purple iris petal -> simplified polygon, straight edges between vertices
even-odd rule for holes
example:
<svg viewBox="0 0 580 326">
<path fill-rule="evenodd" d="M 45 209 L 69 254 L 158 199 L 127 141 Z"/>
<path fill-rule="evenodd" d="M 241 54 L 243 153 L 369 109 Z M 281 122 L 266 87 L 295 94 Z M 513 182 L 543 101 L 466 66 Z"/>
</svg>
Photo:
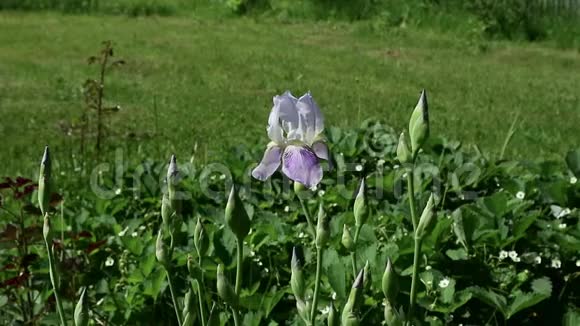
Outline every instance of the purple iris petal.
<svg viewBox="0 0 580 326">
<path fill-rule="evenodd" d="M 315 153 L 318 158 L 325 160 L 329 160 L 329 153 L 327 145 L 323 142 L 322 141 L 318 141 L 313 144 L 312 147 L 313 152 Z"/>
<path fill-rule="evenodd" d="M 276 146 L 269 146 L 266 150 L 262 159 L 260 163 L 252 172 L 252 176 L 257 179 L 263 181 L 267 180 L 278 168 L 280 164 L 282 155 L 280 147 Z"/>
<path fill-rule="evenodd" d="M 290 145 L 286 147 L 283 156 L 282 163 L 283 161 L 282 172 L 289 178 L 304 185 L 308 188 L 315 186 L 321 181 L 323 172 L 316 156 L 309 148 L 300 146 Z"/>
</svg>

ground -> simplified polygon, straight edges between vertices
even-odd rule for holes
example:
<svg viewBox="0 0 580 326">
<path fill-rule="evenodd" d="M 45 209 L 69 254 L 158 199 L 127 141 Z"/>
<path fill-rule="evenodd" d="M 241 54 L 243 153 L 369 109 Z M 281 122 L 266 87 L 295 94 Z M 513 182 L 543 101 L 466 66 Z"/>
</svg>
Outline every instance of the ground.
<svg viewBox="0 0 580 326">
<path fill-rule="evenodd" d="M 182 157 L 189 156 L 196 141 L 206 160 L 217 159 L 225 147 L 239 142 L 266 141 L 265 127 L 273 96 L 289 89 L 297 96 L 310 90 L 326 116 L 327 126 L 356 126 L 369 117 L 382 119 L 398 130 L 402 130 L 422 88 L 428 89 L 433 134 L 481 145 L 484 151 L 498 154 L 514 118 L 519 114 L 518 127 L 507 156 L 529 159 L 563 153 L 577 144 L 577 124 L 580 119 L 580 55 L 578 51 L 556 49 L 548 45 L 460 39 L 455 36 L 411 28 L 371 31 L 367 24 L 315 23 L 310 22 L 286 24 L 249 18 L 228 18 L 218 19 L 186 17 L 135 18 L 104 16 L 75 16 L 46 13 L 29 14 L 1 12 L 0 21 L 0 175 L 34 175 L 44 144 L 50 144 L 62 159 L 78 144 L 78 136 L 68 128 L 77 122 L 84 106 L 80 87 L 87 78 L 97 78 L 97 67 L 87 65 L 87 58 L 98 51 L 102 40 L 112 40 L 115 45 L 115 56 L 128 62 L 108 76 L 105 93 L 107 104 L 120 104 L 121 111 L 108 117 L 111 128 L 107 143 L 113 147 L 134 143 L 162 158 L 173 152 Z"/>
</svg>

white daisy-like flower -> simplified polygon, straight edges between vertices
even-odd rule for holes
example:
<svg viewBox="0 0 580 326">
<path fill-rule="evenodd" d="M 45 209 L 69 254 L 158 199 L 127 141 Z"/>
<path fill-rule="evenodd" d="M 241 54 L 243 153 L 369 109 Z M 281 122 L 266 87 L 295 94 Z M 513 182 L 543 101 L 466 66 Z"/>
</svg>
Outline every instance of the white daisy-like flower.
<svg viewBox="0 0 580 326">
<path fill-rule="evenodd" d="M 134 231 L 136 232 L 132 232 L 131 236 L 134 238 L 138 237 L 138 232 Z"/>
<path fill-rule="evenodd" d="M 105 262 L 105 266 L 109 267 L 114 265 L 114 261 L 115 262 L 113 258 L 109 256 L 109 258 L 108 256 Z"/>
<path fill-rule="evenodd" d="M 539 256 L 536 256 L 534 259 L 534 263 L 537 264 L 541 264 L 542 260 L 543 259 Z"/>
<path fill-rule="evenodd" d="M 362 171 L 363 170 L 363 166 L 359 164 L 355 166 L 355 170 L 358 172 Z"/>
<path fill-rule="evenodd" d="M 525 193 L 522 191 L 518 191 L 516 194 L 516 198 L 521 199 L 519 200 L 523 200 L 525 197 Z"/>
<path fill-rule="evenodd" d="M 504 250 L 501 250 L 499 254 L 499 259 L 502 260 L 507 258 L 508 256 L 508 252 Z"/>
<path fill-rule="evenodd" d="M 256 254 L 257 253 L 253 250 L 251 250 L 249 254 L 250 257 L 254 257 Z"/>
<path fill-rule="evenodd" d="M 126 232 L 127 232 L 129 227 L 128 226 L 117 234 L 119 235 L 117 236 L 121 237 L 125 236 Z"/>
<path fill-rule="evenodd" d="M 445 288 L 450 285 L 450 280 L 446 277 L 441 280 L 440 280 L 439 284 L 438 284 L 440 288 Z"/>
<path fill-rule="evenodd" d="M 300 232 L 298 236 L 300 238 L 305 238 L 306 236 L 307 235 L 303 232 Z"/>
<path fill-rule="evenodd" d="M 267 268 L 265 268 L 264 271 L 265 273 L 269 273 L 269 269 Z"/>
<path fill-rule="evenodd" d="M 516 251 L 510 251 L 509 250 L 508 255 L 510 258 L 510 259 L 514 260 L 519 257 L 518 256 L 518 255 Z"/>
<path fill-rule="evenodd" d="M 424 268 L 427 270 L 431 270 L 433 268 L 429 265 L 428 265 Z"/>
<path fill-rule="evenodd" d="M 115 191 L 115 195 L 120 195 L 122 193 L 122 189 L 121 188 L 117 188 Z"/>
<path fill-rule="evenodd" d="M 324 190 L 320 190 L 319 192 L 318 190 L 318 195 L 319 197 L 323 197 L 325 193 L 325 191 Z"/>
<path fill-rule="evenodd" d="M 262 266 L 263 265 L 262 261 L 258 261 L 257 264 L 258 266 Z"/>
<path fill-rule="evenodd" d="M 570 181 L 571 184 L 576 184 L 578 180 L 575 176 L 572 176 L 569 181 Z"/>
<path fill-rule="evenodd" d="M 285 206 L 284 208 L 284 212 L 289 212 L 290 208 L 289 206 Z"/>
<path fill-rule="evenodd" d="M 559 259 L 555 258 L 556 259 L 552 259 L 551 263 L 551 267 L 557 269 L 561 268 L 561 261 Z"/>
<path fill-rule="evenodd" d="M 140 225 L 138 229 L 141 231 L 143 231 L 147 228 L 146 227 L 145 225 L 141 225 L 141 227 Z"/>
<path fill-rule="evenodd" d="M 567 224 L 565 223 L 561 223 L 557 226 L 561 229 L 565 229 L 567 226 Z"/>
<path fill-rule="evenodd" d="M 577 260 L 576 262 L 576 266 L 579 267 L 580 267 L 580 260 Z"/>
</svg>

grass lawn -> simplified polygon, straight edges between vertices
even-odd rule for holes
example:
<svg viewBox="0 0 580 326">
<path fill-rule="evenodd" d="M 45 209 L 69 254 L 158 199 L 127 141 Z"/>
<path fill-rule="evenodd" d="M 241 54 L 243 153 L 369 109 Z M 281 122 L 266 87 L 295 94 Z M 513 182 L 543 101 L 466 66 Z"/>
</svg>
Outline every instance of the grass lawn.
<svg viewBox="0 0 580 326">
<path fill-rule="evenodd" d="M 265 127 L 273 96 L 289 88 L 296 96 L 310 89 L 326 116 L 327 125 L 355 126 L 367 118 L 380 118 L 398 129 L 403 129 L 422 87 L 428 89 L 433 134 L 478 144 L 488 152 L 498 153 L 515 115 L 519 113 L 520 124 L 507 154 L 530 159 L 562 153 L 578 144 L 578 122 L 580 118 L 580 52 L 569 50 L 558 50 L 545 45 L 499 42 L 485 43 L 487 51 L 478 50 L 480 43 L 423 30 L 403 29 L 387 31 L 384 35 L 368 32 L 363 22 L 355 25 L 309 23 L 283 24 L 246 18 L 218 19 L 184 17 L 138 18 L 103 16 L 69 16 L 57 14 L 29 14 L 0 12 L 0 175 L 34 175 L 44 144 L 50 144 L 59 158 L 79 144 L 77 136 L 67 136 L 66 127 L 79 118 L 83 105 L 81 86 L 87 77 L 97 77 L 97 66 L 87 66 L 86 59 L 98 51 L 102 40 L 114 40 L 117 57 L 125 59 L 127 64 L 109 75 L 106 93 L 108 103 L 121 105 L 122 110 L 110 118 L 113 136 L 107 140 L 112 147 L 138 141 L 144 150 L 164 158 L 172 150 L 182 157 L 188 157 L 195 141 L 211 160 L 216 158 L 225 147 L 243 141 L 266 141 Z"/>
</svg>

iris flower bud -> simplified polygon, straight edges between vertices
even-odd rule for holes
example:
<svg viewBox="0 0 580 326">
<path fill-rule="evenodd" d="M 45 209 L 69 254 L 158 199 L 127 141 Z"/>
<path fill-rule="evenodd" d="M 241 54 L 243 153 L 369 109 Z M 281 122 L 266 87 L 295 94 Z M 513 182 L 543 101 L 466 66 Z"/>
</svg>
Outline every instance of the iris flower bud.
<svg viewBox="0 0 580 326">
<path fill-rule="evenodd" d="M 48 212 L 51 192 L 51 160 L 50 155 L 49 148 L 50 147 L 46 146 L 44 152 L 40 167 L 38 186 L 38 196 L 39 206 L 43 216 Z"/>
<path fill-rule="evenodd" d="M 435 209 L 434 200 L 434 196 L 432 193 L 427 203 L 420 218 L 417 228 L 415 236 L 418 239 L 422 239 L 426 234 L 427 229 L 432 224 L 433 218 L 435 214 L 434 209 Z"/>
<path fill-rule="evenodd" d="M 221 264 L 219 264 L 217 270 L 217 292 L 220 298 L 232 307 L 237 308 L 239 301 L 238 296 L 231 285 L 228 281 L 224 274 L 224 266 Z"/>
<path fill-rule="evenodd" d="M 347 225 L 345 223 L 343 227 L 343 232 L 341 242 L 344 247 L 349 251 L 353 251 L 354 249 L 354 242 Z"/>
<path fill-rule="evenodd" d="M 305 287 L 303 273 L 303 258 L 300 251 L 297 247 L 293 247 L 292 257 L 291 264 L 291 281 L 290 279 L 291 288 L 297 300 L 305 300 Z"/>
<path fill-rule="evenodd" d="M 382 279 L 382 290 L 386 299 L 390 304 L 395 304 L 399 289 L 398 278 L 396 273 L 394 269 L 390 258 L 388 258 L 387 263 Z"/>
<path fill-rule="evenodd" d="M 366 201 L 366 187 L 364 177 L 360 183 L 359 187 L 354 204 L 354 211 L 355 223 L 357 227 L 364 225 L 368 219 L 369 213 L 368 205 Z"/>
<path fill-rule="evenodd" d="M 427 139 L 429 135 L 429 119 L 427 99 L 426 91 L 424 89 L 421 93 L 419 100 L 411 116 L 409 124 L 409 131 L 411 142 L 411 146 L 412 154 L 413 158 L 414 158 Z"/>
<path fill-rule="evenodd" d="M 308 324 L 310 319 L 311 305 L 309 301 L 300 300 L 296 300 L 296 304 L 299 316 L 303 319 L 304 322 Z"/>
<path fill-rule="evenodd" d="M 370 290 L 371 284 L 372 284 L 370 268 L 370 267 L 368 259 L 365 264 L 363 269 L 364 273 L 363 272 L 364 280 L 364 289 L 366 290 Z"/>
<path fill-rule="evenodd" d="M 173 214 L 174 214 L 169 198 L 168 193 L 164 193 L 162 198 L 161 213 L 162 221 L 164 225 L 168 225 L 168 226 L 172 225 Z"/>
<path fill-rule="evenodd" d="M 363 297 L 364 275 L 364 270 L 361 269 L 355 280 L 352 287 L 348 298 L 343 309 L 342 316 L 342 325 L 358 325 L 359 319 L 358 321 L 357 314 L 360 306 L 362 302 Z"/>
<path fill-rule="evenodd" d="M 329 310 L 329 314 L 327 320 L 327 326 L 338 326 L 340 325 L 339 321 L 340 322 L 337 316 L 337 312 L 332 301 L 330 303 Z"/>
<path fill-rule="evenodd" d="M 206 232 L 200 217 L 198 217 L 194 232 L 194 245 L 199 256 L 201 257 L 205 256 L 209 248 L 209 238 Z"/>
<path fill-rule="evenodd" d="M 181 177 L 177 166 L 176 159 L 175 155 L 172 155 L 170 161 L 169 167 L 168 168 L 166 181 L 167 183 L 167 192 L 169 201 L 173 210 L 177 215 L 181 215 L 181 202 L 178 196 L 179 188 L 179 184 Z"/>
<path fill-rule="evenodd" d="M 316 247 L 320 248 L 324 247 L 327 243 L 329 239 L 330 233 L 329 224 L 329 220 L 324 210 L 322 202 L 319 205 L 318 219 L 317 223 L 316 236 Z"/>
<path fill-rule="evenodd" d="M 244 207 L 239 196 L 235 186 L 232 186 L 226 207 L 225 212 L 225 218 L 226 222 L 239 241 L 241 241 L 248 235 L 250 228 L 250 220 Z"/>
<path fill-rule="evenodd" d="M 158 236 L 156 242 L 156 257 L 159 262 L 164 266 L 168 266 L 167 265 L 171 260 L 171 253 L 169 249 L 165 243 L 162 229 L 160 229 L 158 233 Z"/>
<path fill-rule="evenodd" d="M 80 298 L 75 308 L 74 313 L 74 320 L 75 326 L 84 326 L 88 325 L 89 319 L 89 315 L 88 298 L 86 293 L 88 288 L 84 287 L 82 289 Z"/>
<path fill-rule="evenodd" d="M 43 236 L 47 244 L 51 244 L 52 242 L 52 232 L 51 228 L 50 221 L 48 214 L 45 214 L 44 216 L 43 227 Z"/>
<path fill-rule="evenodd" d="M 409 147 L 406 140 L 406 136 L 405 132 L 402 132 L 399 139 L 399 143 L 398 144 L 396 154 L 397 152 L 397 158 L 401 164 L 410 163 L 412 160 L 412 155 L 409 149 Z"/>
</svg>

